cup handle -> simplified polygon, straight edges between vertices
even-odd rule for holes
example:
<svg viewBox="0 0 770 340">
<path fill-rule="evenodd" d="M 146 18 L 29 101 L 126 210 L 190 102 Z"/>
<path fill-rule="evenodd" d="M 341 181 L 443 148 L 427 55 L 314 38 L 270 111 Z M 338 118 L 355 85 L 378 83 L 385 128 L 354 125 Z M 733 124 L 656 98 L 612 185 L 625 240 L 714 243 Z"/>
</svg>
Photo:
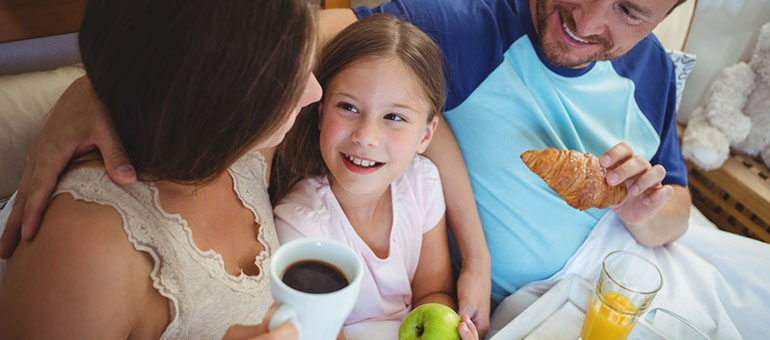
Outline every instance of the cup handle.
<svg viewBox="0 0 770 340">
<path fill-rule="evenodd" d="M 301 333 L 300 327 L 297 321 L 297 315 L 296 310 L 292 307 L 286 304 L 281 304 L 279 307 L 271 317 L 269 321 L 268 326 L 269 330 L 272 331 L 288 321 L 292 323 L 295 327 L 299 333 Z M 302 338 L 300 334 L 299 338 Z"/>
</svg>

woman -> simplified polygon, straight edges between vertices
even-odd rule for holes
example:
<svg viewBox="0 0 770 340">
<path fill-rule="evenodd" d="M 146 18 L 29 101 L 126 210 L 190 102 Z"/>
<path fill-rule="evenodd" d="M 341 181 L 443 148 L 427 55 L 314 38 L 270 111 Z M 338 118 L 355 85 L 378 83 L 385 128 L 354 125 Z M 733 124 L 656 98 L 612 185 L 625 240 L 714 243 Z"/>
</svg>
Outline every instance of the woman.
<svg viewBox="0 0 770 340">
<path fill-rule="evenodd" d="M 267 259 L 278 245 L 266 186 L 273 149 L 280 143 L 300 108 L 320 98 L 320 87 L 311 72 L 316 20 L 307 2 L 300 0 L 165 1 L 143 0 L 126 1 L 90 0 L 87 4 L 79 38 L 82 59 L 94 91 L 104 105 L 135 168 L 139 182 L 121 186 L 110 181 L 101 163 L 81 159 L 63 176 L 41 221 L 44 226 L 34 242 L 20 244 L 7 266 L 0 287 L 0 328 L 7 337 L 102 339 L 131 338 L 220 338 L 224 335 L 235 338 L 265 331 L 263 327 L 229 327 L 234 324 L 258 324 L 273 302 L 268 288 Z"/>
</svg>

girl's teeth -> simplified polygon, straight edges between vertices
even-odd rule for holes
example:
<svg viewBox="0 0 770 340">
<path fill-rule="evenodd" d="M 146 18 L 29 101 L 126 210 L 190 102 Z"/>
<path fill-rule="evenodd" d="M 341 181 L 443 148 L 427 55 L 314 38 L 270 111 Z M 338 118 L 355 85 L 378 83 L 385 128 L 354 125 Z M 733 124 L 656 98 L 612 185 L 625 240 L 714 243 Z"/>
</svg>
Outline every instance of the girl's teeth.
<svg viewBox="0 0 770 340">
<path fill-rule="evenodd" d="M 351 156 L 345 155 L 346 158 L 353 163 L 359 166 L 366 167 L 374 166 L 377 162 L 355 158 Z"/>
</svg>

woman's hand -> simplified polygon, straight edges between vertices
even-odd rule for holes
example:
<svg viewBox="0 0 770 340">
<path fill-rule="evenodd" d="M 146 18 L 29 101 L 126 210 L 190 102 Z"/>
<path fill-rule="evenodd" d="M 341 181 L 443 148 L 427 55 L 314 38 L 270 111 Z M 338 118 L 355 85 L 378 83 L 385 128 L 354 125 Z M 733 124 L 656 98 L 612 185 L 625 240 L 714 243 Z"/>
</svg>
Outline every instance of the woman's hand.
<svg viewBox="0 0 770 340">
<path fill-rule="evenodd" d="M 54 106 L 39 134 L 28 151 L 24 171 L 21 178 L 15 202 L 5 230 L 0 241 L 0 258 L 9 258 L 20 239 L 30 240 L 34 237 L 49 199 L 56 185 L 59 175 L 73 156 L 95 148 L 99 149 L 103 157 L 108 175 L 117 183 L 122 184 L 132 183 L 136 176 L 119 139 L 110 122 L 104 107 L 94 92 L 89 80 L 85 77 L 81 77 L 71 84 Z"/>
<path fill-rule="evenodd" d="M 291 340 L 298 339 L 298 333 L 294 325 L 289 322 L 284 323 L 273 331 L 269 331 L 269 326 L 270 319 L 277 309 L 279 305 L 275 303 L 268 311 L 260 324 L 252 326 L 236 325 L 231 326 L 227 331 L 222 340 Z"/>
<path fill-rule="evenodd" d="M 458 312 L 461 315 L 468 315 L 469 317 L 476 326 L 473 331 L 483 336 L 488 332 L 489 328 L 490 299 L 491 293 L 491 286 L 490 269 L 488 265 L 486 267 L 480 264 L 476 264 L 468 262 L 464 262 L 457 282 Z"/>
<path fill-rule="evenodd" d="M 461 318 L 461 322 L 458 326 L 458 332 L 462 340 L 479 340 L 479 333 L 470 318 L 467 314 L 462 314 Z"/>
</svg>

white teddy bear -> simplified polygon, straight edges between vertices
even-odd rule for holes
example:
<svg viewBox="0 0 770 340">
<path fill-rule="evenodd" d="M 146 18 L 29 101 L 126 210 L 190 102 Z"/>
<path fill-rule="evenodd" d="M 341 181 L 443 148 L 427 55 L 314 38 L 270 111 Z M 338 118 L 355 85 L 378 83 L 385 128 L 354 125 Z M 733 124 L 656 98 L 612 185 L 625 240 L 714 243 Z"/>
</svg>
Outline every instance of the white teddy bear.
<svg viewBox="0 0 770 340">
<path fill-rule="evenodd" d="M 691 113 L 682 141 L 683 156 L 692 161 L 700 168 L 707 170 L 719 168 L 728 157 L 730 146 L 751 156 L 760 156 L 766 165 L 770 166 L 770 22 L 761 27 L 757 43 L 749 63 L 741 62 L 725 68 L 715 80 L 706 96 L 706 100 Z"/>
</svg>

